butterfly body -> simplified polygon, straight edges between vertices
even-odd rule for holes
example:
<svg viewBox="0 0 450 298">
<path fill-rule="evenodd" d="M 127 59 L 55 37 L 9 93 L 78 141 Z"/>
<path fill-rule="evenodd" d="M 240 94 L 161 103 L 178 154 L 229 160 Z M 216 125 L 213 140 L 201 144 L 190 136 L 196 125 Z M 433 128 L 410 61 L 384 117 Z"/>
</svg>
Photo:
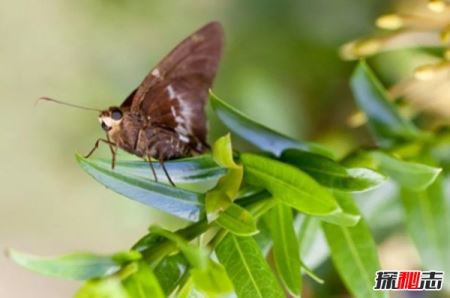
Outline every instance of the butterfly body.
<svg viewBox="0 0 450 298">
<path fill-rule="evenodd" d="M 197 153 L 202 153 L 204 146 L 200 146 L 186 137 L 169 128 L 165 128 L 161 124 L 153 123 L 151 119 L 142 114 L 128 111 L 121 111 L 122 117 L 117 120 L 112 119 L 111 114 L 111 110 L 101 112 L 99 119 L 102 123 L 110 141 L 120 148 L 139 157 L 152 158 L 159 160 L 167 160 L 182 157 L 192 156 Z M 118 112 L 119 108 L 113 107 L 112 110 Z M 202 149 L 196 151 L 196 147 Z"/>
<path fill-rule="evenodd" d="M 113 155 L 113 167 L 117 148 L 120 148 L 130 153 L 149 160 L 153 158 L 159 160 L 164 169 L 163 161 L 176 158 L 186 157 L 205 152 L 209 147 L 206 140 L 207 130 L 206 116 L 204 111 L 208 96 L 208 91 L 211 87 L 217 70 L 223 47 L 223 30 L 221 25 L 215 21 L 203 27 L 184 40 L 165 57 L 157 65 L 146 77 L 143 81 L 124 101 L 119 107 L 112 107 L 99 113 L 99 121 L 107 136 L 107 140 L 99 140 L 109 144 Z M 98 147 L 98 142 L 88 156 Z"/>
</svg>

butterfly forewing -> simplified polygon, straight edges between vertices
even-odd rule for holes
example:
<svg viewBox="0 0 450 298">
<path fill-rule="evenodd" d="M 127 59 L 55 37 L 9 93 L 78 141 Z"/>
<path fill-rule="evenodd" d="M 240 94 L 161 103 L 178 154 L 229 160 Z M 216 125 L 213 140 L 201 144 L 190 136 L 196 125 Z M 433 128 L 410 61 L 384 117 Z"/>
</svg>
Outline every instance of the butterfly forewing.
<svg viewBox="0 0 450 298">
<path fill-rule="evenodd" d="M 211 86 L 215 76 L 222 51 L 223 43 L 223 30 L 220 24 L 215 22 L 206 25 L 184 40 L 161 61 L 144 80 L 135 92 L 126 99 L 122 106 L 130 106 L 132 111 L 144 113 L 150 120 L 151 124 L 172 130 L 184 138 L 188 138 L 191 144 L 198 147 L 198 151 L 202 151 L 202 146 L 206 144 L 206 119 L 204 109 L 208 95 L 208 90 Z"/>
<path fill-rule="evenodd" d="M 127 108 L 131 107 L 133 100 L 137 91 L 137 88 L 131 92 L 128 96 L 122 103 L 120 107 L 123 108 Z"/>
</svg>

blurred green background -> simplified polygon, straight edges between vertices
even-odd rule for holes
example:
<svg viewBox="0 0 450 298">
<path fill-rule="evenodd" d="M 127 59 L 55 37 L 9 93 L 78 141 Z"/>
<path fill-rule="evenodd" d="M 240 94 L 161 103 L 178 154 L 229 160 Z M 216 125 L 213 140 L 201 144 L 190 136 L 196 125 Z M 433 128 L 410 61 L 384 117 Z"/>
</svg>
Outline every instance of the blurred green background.
<svg viewBox="0 0 450 298">
<path fill-rule="evenodd" d="M 1 0 L 0 5 L 0 45 L 1 155 L 0 248 L 10 247 L 40 255 L 52 255 L 81 250 L 107 253 L 125 249 L 144 233 L 151 222 L 158 222 L 164 217 L 161 213 L 124 198 L 102 187 L 80 170 L 74 158 L 75 152 L 87 153 L 97 138 L 103 136 L 95 113 L 44 103 L 34 106 L 37 97 L 45 95 L 78 104 L 100 108 L 119 104 L 157 62 L 181 40 L 208 21 L 218 20 L 223 23 L 226 34 L 226 47 L 214 89 L 217 94 L 255 119 L 293 137 L 318 141 L 331 146 L 341 155 L 358 143 L 368 142 L 364 129 L 355 131 L 346 127 L 345 121 L 354 108 L 348 85 L 348 80 L 353 64 L 341 61 L 338 55 L 338 47 L 345 42 L 373 31 L 373 20 L 380 14 L 392 11 L 397 2 L 374 0 L 280 0 L 161 1 L 115 0 L 42 1 L 34 0 L 11 1 Z M 59 281 L 28 272 L 9 261 L 2 255 L 0 259 L 0 297 L 69 297 L 79 285 L 75 282 Z M 211 140 L 223 133 L 224 128 L 210 116 Z M 108 151 L 104 149 L 97 153 L 107 155 Z"/>
</svg>

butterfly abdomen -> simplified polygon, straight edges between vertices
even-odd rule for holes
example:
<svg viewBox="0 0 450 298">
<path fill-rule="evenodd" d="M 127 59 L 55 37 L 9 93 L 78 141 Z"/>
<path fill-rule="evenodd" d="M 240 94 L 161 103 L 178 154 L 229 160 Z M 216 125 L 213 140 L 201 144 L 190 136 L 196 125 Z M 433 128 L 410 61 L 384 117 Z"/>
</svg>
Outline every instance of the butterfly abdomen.
<svg viewBox="0 0 450 298">
<path fill-rule="evenodd" d="M 193 153 L 189 145 L 189 138 L 182 136 L 180 139 L 180 135 L 173 131 L 158 127 L 148 127 L 141 131 L 139 144 L 137 146 L 136 150 L 144 156 L 151 157 L 160 160 L 167 160 L 182 157 L 191 156 Z"/>
</svg>

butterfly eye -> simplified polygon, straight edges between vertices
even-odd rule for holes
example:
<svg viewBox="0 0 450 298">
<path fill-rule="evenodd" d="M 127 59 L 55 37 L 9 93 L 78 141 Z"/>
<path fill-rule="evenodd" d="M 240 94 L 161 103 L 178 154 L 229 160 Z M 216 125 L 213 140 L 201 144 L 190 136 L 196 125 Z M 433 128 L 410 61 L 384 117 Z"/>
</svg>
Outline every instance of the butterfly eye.
<svg viewBox="0 0 450 298">
<path fill-rule="evenodd" d="M 123 116 L 121 110 L 117 109 L 113 109 L 111 112 L 111 118 L 114 120 L 120 120 L 122 117 Z"/>
<path fill-rule="evenodd" d="M 101 125 L 102 129 L 106 131 L 107 131 L 111 128 L 103 121 L 102 120 Z"/>
</svg>

